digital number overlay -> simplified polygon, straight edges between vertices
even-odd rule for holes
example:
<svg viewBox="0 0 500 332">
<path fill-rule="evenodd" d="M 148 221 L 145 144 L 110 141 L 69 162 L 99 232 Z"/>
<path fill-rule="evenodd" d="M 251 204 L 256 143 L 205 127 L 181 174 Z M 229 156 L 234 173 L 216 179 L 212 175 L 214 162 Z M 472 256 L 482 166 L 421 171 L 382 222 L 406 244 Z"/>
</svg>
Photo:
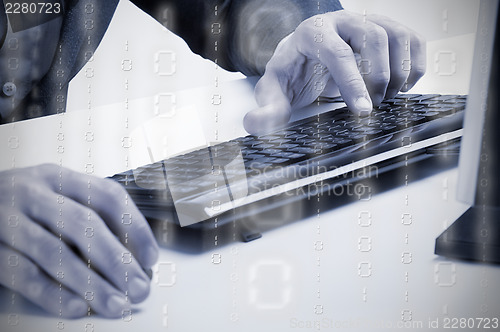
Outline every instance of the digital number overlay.
<svg viewBox="0 0 500 332">
<path fill-rule="evenodd" d="M 28 29 L 47 22 L 63 14 L 63 5 L 62 0 L 40 1 L 24 0 L 26 1 L 18 1 L 4 0 L 3 2 L 5 14 L 7 14 L 8 19 L 13 32 L 16 32 Z"/>
</svg>

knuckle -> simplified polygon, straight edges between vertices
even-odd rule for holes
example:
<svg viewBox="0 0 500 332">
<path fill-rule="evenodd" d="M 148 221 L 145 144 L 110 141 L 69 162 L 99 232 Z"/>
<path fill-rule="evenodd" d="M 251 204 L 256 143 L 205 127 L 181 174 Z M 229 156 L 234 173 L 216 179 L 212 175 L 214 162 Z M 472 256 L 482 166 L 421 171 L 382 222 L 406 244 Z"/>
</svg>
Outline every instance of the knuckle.
<svg viewBox="0 0 500 332">
<path fill-rule="evenodd" d="M 36 299 L 39 301 L 49 298 L 53 295 L 54 287 L 51 285 L 44 285 L 40 279 L 41 270 L 37 269 L 37 275 L 32 277 L 25 281 L 24 286 L 24 291 L 26 296 L 31 299 Z"/>
<path fill-rule="evenodd" d="M 29 168 L 30 174 L 35 177 L 38 178 L 46 179 L 48 181 L 55 181 L 59 178 L 63 171 L 62 167 L 58 165 L 49 163 L 45 163 L 38 166 L 33 167 Z"/>
<path fill-rule="evenodd" d="M 151 229 L 148 223 L 146 222 L 135 222 L 134 225 L 134 234 L 132 234 L 133 240 L 137 243 L 139 243 L 143 245 L 149 244 L 150 242 L 154 242 L 154 239 L 152 235 Z"/>
<path fill-rule="evenodd" d="M 24 199 L 26 199 L 32 201 L 37 198 L 41 196 L 42 194 L 46 192 L 42 186 L 34 184 L 30 181 L 26 179 L 24 179 L 16 183 L 17 189 L 17 193 Z"/>
<path fill-rule="evenodd" d="M 333 54 L 333 56 L 337 57 L 340 61 L 344 61 L 353 59 L 354 55 L 353 51 L 349 45 L 345 43 L 338 43 L 338 44 L 334 46 L 332 50 Z"/>
<path fill-rule="evenodd" d="M 346 84 L 345 85 L 349 86 L 364 85 L 364 82 L 362 78 L 358 75 L 351 75 L 349 76 L 348 76 L 342 81 Z"/>
<path fill-rule="evenodd" d="M 423 36 L 417 33 L 413 33 L 411 42 L 412 46 L 414 46 L 420 48 L 425 48 L 426 46 L 427 41 L 426 40 Z"/>
<path fill-rule="evenodd" d="M 259 81 L 261 81 L 263 77 L 264 79 L 265 77 L 264 82 L 267 83 L 272 82 L 272 79 L 274 78 L 280 77 L 287 73 L 286 68 L 288 66 L 290 66 L 291 60 L 287 58 L 288 59 L 283 59 L 283 57 L 273 57 L 266 65 L 266 67 L 264 75 Z"/>
<path fill-rule="evenodd" d="M 41 173 L 52 174 L 57 173 L 61 170 L 61 166 L 55 164 L 49 163 L 45 163 L 33 168 L 32 169 L 37 172 Z"/>
<path fill-rule="evenodd" d="M 300 25 L 305 27 L 311 30 L 316 30 L 315 27 L 319 27 L 319 23 L 324 23 L 327 19 L 326 14 L 318 14 L 313 16 L 312 16 L 303 21 Z"/>
<path fill-rule="evenodd" d="M 19 235 L 20 241 L 15 242 L 15 248 L 23 252 L 25 252 L 36 261 L 43 265 L 46 270 L 56 266 L 63 252 L 63 242 L 59 241 L 53 236 L 52 236 L 39 225 L 32 223 L 21 229 Z"/>
<path fill-rule="evenodd" d="M 98 217 L 92 210 L 85 207 L 84 206 L 75 204 L 75 205 L 71 207 L 70 213 L 66 213 L 71 217 L 71 222 L 78 230 L 83 229 L 87 226 L 89 221 L 93 219 Z"/>
<path fill-rule="evenodd" d="M 305 38 L 309 39 L 319 33 L 324 33 L 331 30 L 335 30 L 334 28 L 337 15 L 340 13 L 334 12 L 332 13 L 328 13 L 315 15 L 308 18 L 299 24 L 293 35 L 294 37 Z"/>
<path fill-rule="evenodd" d="M 296 31 L 298 31 L 300 33 L 309 34 L 307 33 L 312 32 L 314 25 L 314 20 L 315 16 L 314 16 L 305 20 L 301 23 L 298 26 Z"/>
<path fill-rule="evenodd" d="M 400 84 L 404 83 L 407 79 L 409 75 L 409 73 L 408 71 L 400 70 L 395 70 L 391 72 L 390 83 Z"/>
<path fill-rule="evenodd" d="M 126 194 L 127 196 L 127 191 L 118 183 L 110 179 L 103 179 L 103 183 L 102 184 L 105 189 L 109 194 L 109 196 L 115 200 L 120 203 L 124 201 Z"/>
<path fill-rule="evenodd" d="M 36 183 L 36 175 L 33 168 L 28 168 L 30 169 L 26 169 L 15 171 L 9 174 L 11 176 L 6 176 L 5 180 L 7 185 L 11 188 L 13 188 L 17 190 L 22 189 L 29 187 L 35 183 Z"/>
<path fill-rule="evenodd" d="M 371 45 L 368 47 L 374 47 L 378 49 L 387 49 L 388 47 L 388 35 L 385 29 L 378 25 L 374 24 L 368 24 L 369 28 L 365 31 L 367 42 Z"/>
<path fill-rule="evenodd" d="M 391 80 L 391 72 L 389 71 L 383 70 L 375 73 L 375 75 L 371 75 L 369 79 L 369 84 L 372 88 L 379 89 L 385 89 Z"/>
<path fill-rule="evenodd" d="M 121 272 L 125 270 L 129 271 L 131 267 L 136 267 L 135 257 L 130 252 L 125 249 L 118 246 L 112 248 L 108 248 L 109 254 L 109 259 L 107 263 L 110 271 L 115 271 L 111 273 L 116 273 L 117 270 Z M 124 273 L 118 273 L 115 275 L 119 276 Z M 119 279 L 122 281 L 125 279 Z"/>
<path fill-rule="evenodd" d="M 395 39 L 397 41 L 403 43 L 410 40 L 410 34 L 408 29 L 401 25 L 400 25 L 393 27 L 391 30 L 391 37 Z"/>
<path fill-rule="evenodd" d="M 31 187 L 23 188 L 22 200 L 28 204 L 24 204 L 24 211 L 28 217 L 39 218 L 46 213 L 42 211 L 48 211 L 49 205 L 53 206 L 60 200 L 59 196 L 55 195 L 51 196 L 43 186 L 33 186 Z M 41 221 L 47 222 L 49 220 L 45 220 L 44 221 L 42 217 Z"/>
<path fill-rule="evenodd" d="M 43 290 L 39 289 L 36 285 L 40 276 L 43 272 L 33 263 L 22 255 L 12 252 L 11 251 L 9 259 L 15 259 L 16 263 L 16 266 L 10 266 L 10 271 L 11 279 L 15 278 L 15 284 L 22 285 L 18 290 L 22 291 L 31 298 L 37 298 L 41 296 L 40 294 Z M 31 292 L 26 290 L 31 287 Z"/>
<path fill-rule="evenodd" d="M 107 206 L 107 210 L 111 211 L 115 209 L 123 210 L 123 208 L 127 202 L 130 203 L 131 201 L 128 197 L 128 192 L 118 183 L 113 180 L 109 179 L 96 179 L 98 180 L 93 182 L 93 188 L 96 192 L 96 197 L 99 197 L 99 206 Z"/>
</svg>

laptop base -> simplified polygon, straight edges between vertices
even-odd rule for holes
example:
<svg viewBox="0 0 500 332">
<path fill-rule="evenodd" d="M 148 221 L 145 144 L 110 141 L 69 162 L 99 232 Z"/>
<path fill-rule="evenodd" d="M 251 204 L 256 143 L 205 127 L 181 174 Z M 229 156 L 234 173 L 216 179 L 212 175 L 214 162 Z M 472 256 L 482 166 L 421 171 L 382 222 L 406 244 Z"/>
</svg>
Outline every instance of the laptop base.
<svg viewBox="0 0 500 332">
<path fill-rule="evenodd" d="M 451 258 L 482 262 L 500 264 L 500 208 L 485 206 L 472 206 L 465 212 L 446 230 L 436 239 L 435 254 Z"/>
<path fill-rule="evenodd" d="M 153 231 L 160 246 L 182 252 L 194 254 L 205 252 L 236 242 L 247 242 L 260 238 L 262 233 L 278 228 L 333 209 L 363 200 L 369 199 L 374 195 L 399 187 L 407 183 L 412 183 L 457 166 L 458 162 L 459 138 L 408 154 L 393 158 L 377 164 L 377 175 L 369 174 L 364 178 L 355 177 L 347 178 L 342 177 L 330 179 L 331 183 L 322 188 L 340 188 L 339 185 L 345 186 L 344 194 L 324 192 L 318 192 L 315 197 L 306 196 L 277 195 L 263 201 L 240 207 L 218 216 L 218 224 L 217 228 L 187 227 L 180 227 L 168 218 L 148 218 Z M 357 195 L 349 195 L 347 187 L 366 187 L 366 191 Z M 215 219 L 208 222 L 214 223 Z"/>
</svg>

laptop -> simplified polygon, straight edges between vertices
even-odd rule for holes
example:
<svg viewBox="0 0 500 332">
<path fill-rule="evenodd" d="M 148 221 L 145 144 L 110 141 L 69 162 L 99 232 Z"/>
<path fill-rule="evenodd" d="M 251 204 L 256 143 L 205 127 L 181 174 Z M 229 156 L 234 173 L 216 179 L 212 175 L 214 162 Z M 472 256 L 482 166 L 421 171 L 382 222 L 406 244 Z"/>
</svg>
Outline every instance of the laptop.
<svg viewBox="0 0 500 332">
<path fill-rule="evenodd" d="M 343 204 L 366 199 L 379 192 L 457 165 L 467 96 L 460 95 L 414 94 L 401 94 L 376 106 L 369 117 L 361 118 L 354 115 L 345 107 L 339 108 L 288 124 L 285 128 L 260 136 L 249 135 L 163 160 L 117 174 L 111 177 L 123 185 L 144 215 L 150 222 L 160 242 L 168 245 L 183 242 L 182 237 L 192 238 L 191 245 L 196 242 L 213 243 L 213 239 L 233 239 L 238 235 L 244 242 L 260 238 L 263 231 L 311 216 Z M 415 164 L 411 179 L 401 179 L 394 176 L 397 169 Z M 481 11 L 486 6 L 492 6 L 491 2 L 483 1 Z M 317 100 L 325 103 L 339 100 Z M 199 241 L 209 237 L 212 241 Z"/>
<path fill-rule="evenodd" d="M 471 89 L 467 106 L 464 127 L 463 143 L 461 147 L 460 156 L 458 192 L 458 199 L 471 205 L 457 220 L 436 239 L 435 250 L 436 254 L 454 259 L 459 259 L 500 264 L 500 164 L 500 137 L 498 131 L 500 124 L 500 114 L 498 94 L 499 88 L 499 75 L 500 35 L 498 19 L 498 1 L 482 2 L 481 4 L 478 28 L 479 34 L 476 44 L 473 67 L 483 69 L 474 71 L 471 78 Z"/>
</svg>

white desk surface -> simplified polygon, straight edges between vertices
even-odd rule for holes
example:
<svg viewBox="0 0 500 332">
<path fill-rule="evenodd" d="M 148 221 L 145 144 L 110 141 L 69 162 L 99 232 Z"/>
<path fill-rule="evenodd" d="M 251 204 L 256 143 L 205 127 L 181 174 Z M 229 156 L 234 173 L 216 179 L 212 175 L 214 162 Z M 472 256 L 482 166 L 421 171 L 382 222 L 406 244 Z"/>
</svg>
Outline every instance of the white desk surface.
<svg viewBox="0 0 500 332">
<path fill-rule="evenodd" d="M 189 254 L 162 248 L 158 265 L 154 269 L 151 294 L 145 302 L 132 307 L 132 311 L 121 319 L 109 320 L 94 316 L 76 320 L 64 320 L 50 316 L 17 298 L 15 307 L 7 306 L 0 315 L 0 331 L 136 331 L 140 329 L 150 331 L 276 331 L 348 329 L 358 331 L 372 331 L 379 327 L 397 327 L 402 323 L 420 330 L 433 330 L 437 319 L 441 330 L 445 318 L 500 318 L 500 269 L 496 266 L 447 260 L 433 254 L 435 238 L 467 208 L 454 199 L 458 169 L 451 169 L 428 178 L 319 215 L 263 234 L 262 238 L 249 243 L 235 243 L 200 254 Z M 106 176 L 131 168 L 146 158 L 140 144 L 134 144 L 134 130 L 157 113 L 164 113 L 162 101 L 174 102 L 177 114 L 167 107 L 166 115 L 178 120 L 175 131 L 181 138 L 188 126 L 202 130 L 188 145 L 199 146 L 200 140 L 213 141 L 244 135 L 241 120 L 246 111 L 254 107 L 251 85 L 236 74 L 228 74 L 198 57 L 176 56 L 176 73 L 184 73 L 190 69 L 198 73 L 200 79 L 187 81 L 178 75 L 163 76 L 147 62 L 142 64 L 141 55 L 149 51 L 153 56 L 160 51 L 185 52 L 183 43 L 161 28 L 159 36 L 169 36 L 148 49 L 133 46 L 142 41 L 139 34 L 134 38 L 134 31 L 120 31 L 102 45 L 88 67 L 98 68 L 104 63 L 99 54 L 118 54 L 119 59 L 131 60 L 133 71 L 123 71 L 119 65 L 107 68 L 106 78 L 99 76 L 102 70 L 95 70 L 96 76 L 87 78 L 84 71 L 72 82 L 68 113 L 0 127 L 1 170 L 53 161 L 83 172 Z M 137 12 L 129 3 L 123 1 L 118 13 Z M 191 120 L 175 116 L 186 110 L 199 114 Z M 471 43 L 470 30 L 452 38 Z M 117 18 L 109 29 L 111 35 L 121 21 Z M 145 18 L 144 30 L 156 24 Z M 212 103 L 214 96 L 223 102 Z M 401 172 L 412 172 L 410 167 Z"/>
</svg>

